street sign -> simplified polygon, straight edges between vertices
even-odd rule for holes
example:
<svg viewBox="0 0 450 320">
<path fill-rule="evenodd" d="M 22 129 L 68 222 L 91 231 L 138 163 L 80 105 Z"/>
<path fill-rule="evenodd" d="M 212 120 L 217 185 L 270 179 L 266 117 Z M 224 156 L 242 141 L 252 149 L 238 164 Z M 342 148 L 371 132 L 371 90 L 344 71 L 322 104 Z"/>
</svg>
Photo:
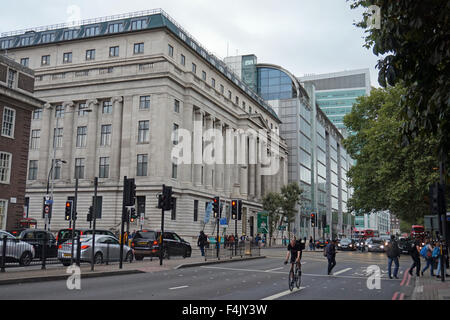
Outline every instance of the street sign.
<svg viewBox="0 0 450 320">
<path fill-rule="evenodd" d="M 425 215 L 424 218 L 424 226 L 426 231 L 437 230 L 439 230 L 439 220 L 437 215 Z"/>
<path fill-rule="evenodd" d="M 329 225 L 326 225 L 324 228 L 324 232 L 326 233 L 330 233 L 330 230 Z"/>
<path fill-rule="evenodd" d="M 267 234 L 268 232 L 269 221 L 269 217 L 267 212 L 258 212 L 257 215 L 257 233 Z"/>
<path fill-rule="evenodd" d="M 225 228 L 227 228 L 228 227 L 227 218 L 221 218 L 220 221 L 220 227 Z"/>
<path fill-rule="evenodd" d="M 282 225 L 278 227 L 278 230 L 283 231 L 287 230 L 286 229 L 286 225 Z"/>
<path fill-rule="evenodd" d="M 46 200 L 45 203 L 45 205 L 52 205 L 53 204 L 53 200 L 49 199 L 51 200 Z"/>
</svg>

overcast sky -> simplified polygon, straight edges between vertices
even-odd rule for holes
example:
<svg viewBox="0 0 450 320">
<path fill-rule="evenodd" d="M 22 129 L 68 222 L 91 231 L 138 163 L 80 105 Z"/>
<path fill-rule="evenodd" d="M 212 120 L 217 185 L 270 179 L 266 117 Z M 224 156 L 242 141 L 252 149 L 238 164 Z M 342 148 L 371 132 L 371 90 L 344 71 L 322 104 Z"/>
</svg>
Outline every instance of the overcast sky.
<svg viewBox="0 0 450 320">
<path fill-rule="evenodd" d="M 364 30 L 355 27 L 353 23 L 361 20 L 362 10 L 350 10 L 350 3 L 344 0 L 157 0 L 15 0 L 2 3 L 0 32 L 12 31 L 67 22 L 73 20 L 94 18 L 137 11 L 160 8 L 165 11 L 209 51 L 214 53 L 221 59 L 228 55 L 256 54 L 259 63 L 272 63 L 282 66 L 297 76 L 313 73 L 317 74 L 364 68 L 370 68 L 372 86 L 378 87 L 376 66 L 377 58 L 370 50 L 363 48 Z M 79 11 L 70 8 L 79 8 Z"/>
</svg>

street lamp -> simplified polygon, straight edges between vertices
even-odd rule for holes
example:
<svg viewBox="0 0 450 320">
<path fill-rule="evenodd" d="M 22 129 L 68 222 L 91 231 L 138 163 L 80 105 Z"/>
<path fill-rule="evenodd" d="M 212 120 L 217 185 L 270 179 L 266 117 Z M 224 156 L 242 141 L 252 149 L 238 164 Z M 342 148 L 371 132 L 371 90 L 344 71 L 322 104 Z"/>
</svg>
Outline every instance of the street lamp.
<svg viewBox="0 0 450 320">
<path fill-rule="evenodd" d="M 50 198 L 49 196 L 49 185 L 47 180 L 47 198 L 51 199 L 53 208 L 54 192 L 54 191 L 55 170 L 53 170 L 53 166 L 54 166 L 57 160 L 56 159 L 56 138 L 55 140 L 56 129 L 59 128 L 59 121 L 60 117 L 56 113 L 56 106 L 55 109 L 55 113 L 56 121 L 54 131 L 53 142 L 53 146 L 52 165 L 49 173 L 49 177 L 51 172 L 51 192 Z M 49 230 L 50 228 L 50 220 L 48 219 L 48 215 L 45 215 L 45 229 L 47 229 L 47 222 L 48 220 Z M 83 113 L 88 112 L 86 113 L 92 112 L 92 109 L 82 109 Z M 64 110 L 64 114 L 74 113 L 77 112 L 79 113 L 81 110 L 77 111 L 73 111 L 65 112 Z M 63 159 L 61 162 L 66 163 Z M 75 209 L 76 207 L 76 201 L 75 203 Z"/>
</svg>

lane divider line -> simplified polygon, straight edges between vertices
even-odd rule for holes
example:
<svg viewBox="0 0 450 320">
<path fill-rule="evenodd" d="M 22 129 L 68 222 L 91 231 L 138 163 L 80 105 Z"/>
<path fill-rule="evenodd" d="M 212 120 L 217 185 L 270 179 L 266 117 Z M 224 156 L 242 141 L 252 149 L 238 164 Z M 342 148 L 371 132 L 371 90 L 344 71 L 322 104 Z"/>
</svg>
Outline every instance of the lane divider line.
<svg viewBox="0 0 450 320">
<path fill-rule="evenodd" d="M 348 268 L 341 270 L 334 273 L 332 274 L 334 275 L 338 275 L 342 273 L 346 272 L 352 269 L 353 268 Z"/>
<path fill-rule="evenodd" d="M 186 285 L 184 286 L 182 286 L 169 288 L 169 290 L 175 290 L 190 287 Z"/>
<path fill-rule="evenodd" d="M 287 290 L 277 294 L 261 299 L 262 300 L 274 300 L 284 296 L 288 295 L 292 293 L 297 292 L 303 289 L 305 289 L 305 287 L 301 287 L 299 288 L 294 288 L 293 291 Z"/>
</svg>

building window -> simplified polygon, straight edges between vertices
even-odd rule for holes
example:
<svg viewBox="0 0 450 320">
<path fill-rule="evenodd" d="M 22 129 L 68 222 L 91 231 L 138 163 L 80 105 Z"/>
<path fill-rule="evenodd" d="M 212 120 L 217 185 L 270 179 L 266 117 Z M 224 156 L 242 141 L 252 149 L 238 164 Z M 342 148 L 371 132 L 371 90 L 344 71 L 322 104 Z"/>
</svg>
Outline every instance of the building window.
<svg viewBox="0 0 450 320">
<path fill-rule="evenodd" d="M 87 127 L 85 126 L 81 126 L 77 128 L 77 132 L 76 147 L 80 148 L 85 147 L 86 147 L 87 141 Z"/>
<path fill-rule="evenodd" d="M 168 53 L 170 57 L 173 57 L 174 52 L 174 48 L 170 45 L 168 45 Z"/>
<path fill-rule="evenodd" d="M 213 77 L 211 80 L 211 85 L 214 89 L 215 87 L 215 80 Z"/>
<path fill-rule="evenodd" d="M 100 27 L 98 26 L 93 26 L 91 27 L 87 27 L 85 30 L 85 35 L 86 37 L 98 35 L 100 32 Z"/>
<path fill-rule="evenodd" d="M 60 148 L 62 147 L 63 137 L 63 128 L 54 128 L 53 146 L 53 148 Z"/>
<path fill-rule="evenodd" d="M 52 167 L 54 171 L 52 174 L 54 175 L 54 179 L 60 179 L 61 177 L 61 161 L 60 159 L 56 159 L 55 161 L 52 160 L 53 167 L 52 165 Z"/>
<path fill-rule="evenodd" d="M 112 127 L 109 123 L 108 125 L 102 125 L 101 128 L 101 137 L 100 146 L 109 146 L 111 141 L 111 133 Z"/>
<path fill-rule="evenodd" d="M 115 24 L 110 24 L 108 28 L 108 33 L 113 33 L 122 32 L 123 30 L 123 23 L 113 23 Z"/>
<path fill-rule="evenodd" d="M 5 106 L 3 110 L 2 125 L 2 136 L 4 136 L 10 138 L 14 138 L 15 127 L 15 123 L 16 111 L 13 109 L 6 107 Z"/>
<path fill-rule="evenodd" d="M 38 129 L 36 130 L 32 130 L 31 134 L 30 145 L 30 149 L 39 149 L 40 143 L 40 130 Z"/>
<path fill-rule="evenodd" d="M 179 113 L 180 111 L 180 103 L 179 101 L 175 99 L 174 102 L 174 112 Z"/>
<path fill-rule="evenodd" d="M 138 143 L 145 143 L 149 142 L 149 121 L 147 120 L 143 120 L 145 121 L 139 121 L 138 126 Z"/>
<path fill-rule="evenodd" d="M 193 220 L 194 222 L 198 221 L 198 214 L 199 200 L 194 200 L 194 213 Z"/>
<path fill-rule="evenodd" d="M 150 96 L 141 96 L 140 99 L 139 109 L 149 109 L 150 107 Z"/>
<path fill-rule="evenodd" d="M 235 98 L 235 104 L 238 105 L 239 105 L 239 98 L 237 95 Z"/>
<path fill-rule="evenodd" d="M 29 58 L 23 58 L 20 60 L 20 64 L 26 67 L 29 67 Z"/>
<path fill-rule="evenodd" d="M 57 105 L 55 108 L 55 117 L 58 118 L 62 118 L 64 117 L 64 113 L 65 109 L 64 106 L 60 105 Z"/>
<path fill-rule="evenodd" d="M 103 104 L 102 113 L 105 114 L 111 114 L 112 112 L 112 102 L 110 101 L 104 101 Z"/>
<path fill-rule="evenodd" d="M 119 46 L 113 46 L 115 47 L 110 47 L 109 52 L 109 56 L 112 57 L 118 57 L 119 55 Z"/>
<path fill-rule="evenodd" d="M 64 53 L 63 56 L 63 63 L 71 63 L 72 61 L 72 52 L 67 52 L 69 53 Z"/>
<path fill-rule="evenodd" d="M 6 214 L 5 214 L 7 211 L 7 200 L 0 199 L 0 228 L 4 229 L 4 221 Z"/>
<path fill-rule="evenodd" d="M 83 158 L 76 158 L 75 161 L 75 179 L 84 179 L 84 173 L 85 163 L 85 159 Z"/>
<path fill-rule="evenodd" d="M 192 63 L 192 71 L 195 75 L 196 73 L 197 67 L 195 63 Z"/>
<path fill-rule="evenodd" d="M 8 73 L 8 76 L 7 85 L 9 88 L 13 88 L 14 86 L 15 81 L 17 72 L 14 70 L 10 69 Z"/>
<path fill-rule="evenodd" d="M 181 56 L 181 60 L 180 61 L 181 65 L 185 66 L 185 64 L 186 60 L 184 55 L 182 53 Z"/>
<path fill-rule="evenodd" d="M 36 160 L 30 160 L 29 163 L 29 169 L 28 180 L 36 180 L 37 178 L 38 165 L 38 161 Z"/>
<path fill-rule="evenodd" d="M 179 127 L 178 124 L 173 124 L 173 135 L 172 133 L 173 140 L 173 144 L 176 145 L 177 145 L 179 141 L 178 131 Z"/>
<path fill-rule="evenodd" d="M 86 50 L 86 60 L 95 60 L 95 54 L 96 50 L 94 49 L 89 49 L 91 50 Z"/>
<path fill-rule="evenodd" d="M 176 200 L 177 200 L 176 198 L 172 198 L 173 208 L 172 206 L 171 215 L 171 220 L 176 220 Z"/>
<path fill-rule="evenodd" d="M 146 154 L 140 154 L 138 155 L 137 156 L 137 176 L 147 176 L 148 159 L 148 155 Z"/>
<path fill-rule="evenodd" d="M 173 179 L 177 179 L 177 171 L 178 167 L 177 163 L 178 159 L 174 158 L 172 160 L 172 177 Z"/>
<path fill-rule="evenodd" d="M 99 178 L 109 178 L 109 157 L 100 157 L 99 170 Z"/>
<path fill-rule="evenodd" d="M 32 114 L 33 121 L 34 120 L 38 120 L 42 118 L 42 109 L 35 109 Z"/>
<path fill-rule="evenodd" d="M 205 71 L 202 71 L 202 78 L 205 82 L 206 80 L 206 78 L 207 76 Z"/>
<path fill-rule="evenodd" d="M 20 39 L 20 45 L 23 46 L 27 46 L 31 44 L 33 40 L 34 37 L 32 36 L 27 36 L 29 37 L 24 37 Z"/>
<path fill-rule="evenodd" d="M 4 152 L 0 152 L 0 183 L 7 184 L 11 183 L 10 182 L 10 178 L 12 159 L 12 155 L 9 153 Z"/>
<path fill-rule="evenodd" d="M 78 114 L 79 117 L 84 116 L 88 114 L 88 111 L 85 111 L 88 109 L 86 105 L 86 103 L 79 103 Z"/>
<path fill-rule="evenodd" d="M 250 115 L 252 112 L 252 108 L 253 107 L 249 106 L 249 111 Z"/>
<path fill-rule="evenodd" d="M 46 65 L 50 65 L 50 55 L 45 55 L 41 57 L 41 64 L 42 66 Z"/>
<path fill-rule="evenodd" d="M 222 95 L 224 92 L 224 87 L 221 83 L 220 86 L 220 91 Z"/>
<path fill-rule="evenodd" d="M 64 31 L 63 38 L 65 40 L 71 40 L 76 37 L 76 31 L 74 30 L 67 30 L 69 31 Z"/>
<path fill-rule="evenodd" d="M 140 54 L 144 53 L 144 43 L 138 43 L 134 44 L 134 54 Z"/>
<path fill-rule="evenodd" d="M 54 41 L 55 37 L 55 34 L 53 33 L 50 33 L 42 35 L 42 43 L 47 43 L 53 41 Z"/>
<path fill-rule="evenodd" d="M 142 20 L 138 20 L 132 21 L 131 28 L 133 30 L 137 30 L 144 29 L 146 24 L 146 19 L 140 19 Z"/>
<path fill-rule="evenodd" d="M 228 99 L 231 100 L 232 98 L 232 94 L 230 90 L 228 92 Z"/>
</svg>

